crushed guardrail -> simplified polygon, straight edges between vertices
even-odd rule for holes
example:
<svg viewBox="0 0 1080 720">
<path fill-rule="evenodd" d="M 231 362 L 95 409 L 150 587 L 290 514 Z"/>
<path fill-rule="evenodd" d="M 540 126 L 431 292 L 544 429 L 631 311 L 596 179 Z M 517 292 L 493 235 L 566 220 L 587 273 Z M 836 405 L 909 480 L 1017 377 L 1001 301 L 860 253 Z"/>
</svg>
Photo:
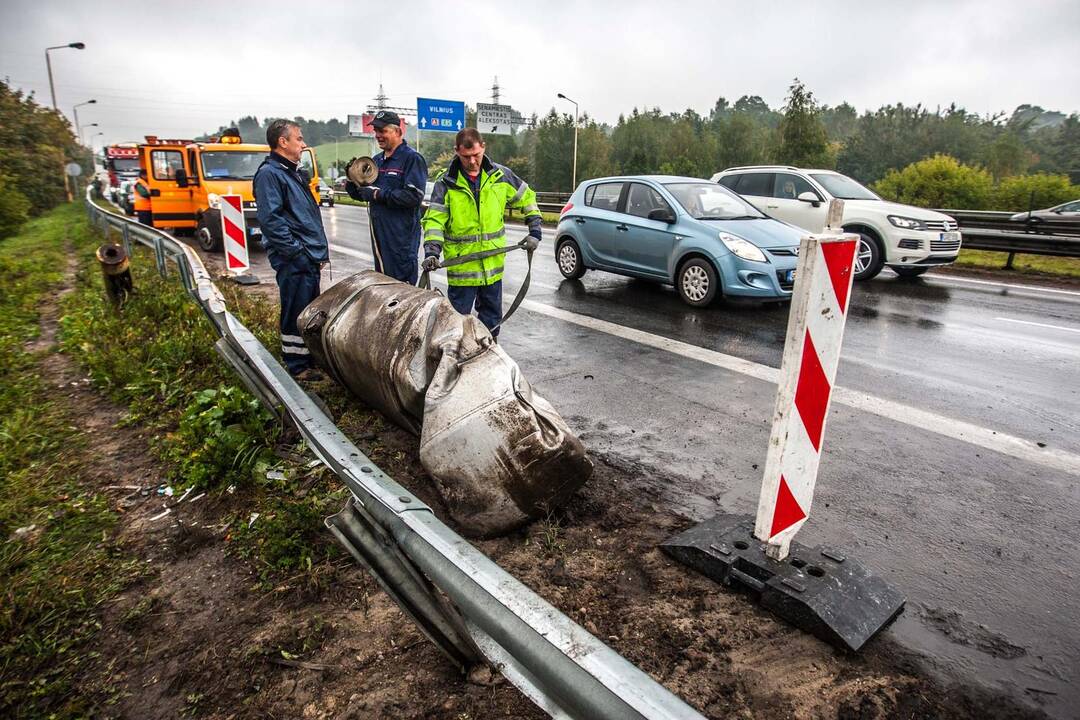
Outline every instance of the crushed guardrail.
<svg viewBox="0 0 1080 720">
<path fill-rule="evenodd" d="M 167 278 L 169 262 L 174 263 L 185 290 L 206 314 L 220 336 L 215 347 L 259 401 L 277 416 L 290 419 L 319 458 L 353 493 L 343 510 L 327 520 L 327 526 L 359 563 L 366 567 L 386 591 L 441 651 L 461 669 L 477 663 L 490 663 L 534 703 L 554 718 L 621 719 L 683 719 L 703 717 L 687 704 L 509 574 L 439 520 L 428 506 L 382 471 L 349 440 L 245 326 L 228 311 L 223 297 L 195 250 L 163 232 L 111 212 L 95 203 L 88 187 L 85 206 L 92 225 L 106 234 L 117 231 L 129 257 L 133 241 L 154 250 L 158 273 Z"/>
</svg>

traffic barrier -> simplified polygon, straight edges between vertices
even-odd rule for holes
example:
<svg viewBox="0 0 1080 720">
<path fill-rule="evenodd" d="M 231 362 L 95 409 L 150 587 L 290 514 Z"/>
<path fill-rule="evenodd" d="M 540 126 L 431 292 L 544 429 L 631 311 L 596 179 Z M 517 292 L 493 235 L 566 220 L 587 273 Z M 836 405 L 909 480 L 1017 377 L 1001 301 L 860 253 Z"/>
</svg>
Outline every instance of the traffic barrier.
<svg viewBox="0 0 1080 720">
<path fill-rule="evenodd" d="M 220 336 L 215 348 L 236 371 L 244 384 L 271 412 L 291 420 L 314 453 L 353 493 L 345 508 L 326 522 L 337 539 L 375 576 L 378 582 L 452 662 L 462 667 L 479 662 L 490 663 L 541 709 L 556 718 L 690 720 L 703 718 L 696 711 L 513 577 L 440 521 L 422 501 L 375 466 L 335 425 L 246 327 L 226 309 L 223 297 L 194 250 L 167 234 L 101 208 L 92 201 L 88 187 L 85 204 L 93 225 L 103 231 L 127 229 L 126 237 L 154 249 L 158 270 L 165 276 L 168 261 L 174 262 L 186 292 L 198 303 Z"/>
<path fill-rule="evenodd" d="M 257 284 L 259 280 L 250 275 L 250 260 L 248 246 L 246 224 L 243 212 L 243 200 L 241 195 L 229 194 L 220 196 L 220 209 L 226 270 L 230 278 L 241 284 Z"/>
<path fill-rule="evenodd" d="M 842 216 L 843 201 L 834 201 L 830 206 L 826 234 L 804 236 L 799 249 L 800 261 L 792 299 L 778 391 L 755 526 L 755 537 L 768 542 L 768 556 L 779 561 L 787 557 L 791 540 L 808 518 L 816 480 L 832 388 L 839 360 L 853 276 L 853 268 L 858 236 L 838 234 Z"/>
<path fill-rule="evenodd" d="M 904 605 L 904 597 L 836 548 L 792 546 L 793 538 L 809 517 L 832 389 L 839 358 L 852 284 L 857 235 L 841 234 L 843 201 L 831 201 L 825 233 L 802 238 L 764 474 L 756 518 L 738 514 L 720 514 L 662 543 L 666 553 L 724 585 L 738 585 L 756 595 L 762 604 L 796 625 L 828 641 L 856 650 L 897 616 Z"/>
</svg>

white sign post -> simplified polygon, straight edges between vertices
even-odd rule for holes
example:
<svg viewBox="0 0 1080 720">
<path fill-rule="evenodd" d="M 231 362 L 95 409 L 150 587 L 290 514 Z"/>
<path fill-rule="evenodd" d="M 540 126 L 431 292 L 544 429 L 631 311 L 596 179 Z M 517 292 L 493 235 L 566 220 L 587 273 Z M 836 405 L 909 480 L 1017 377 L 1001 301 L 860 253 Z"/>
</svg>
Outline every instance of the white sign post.
<svg viewBox="0 0 1080 720">
<path fill-rule="evenodd" d="M 825 233 L 803 237 L 800 247 L 800 260 L 792 300 L 777 396 L 754 532 L 757 538 L 767 543 L 766 553 L 775 560 L 782 560 L 787 556 L 791 540 L 808 518 L 815 485 L 829 404 L 840 353 L 854 271 L 854 261 L 858 237 L 840 232 L 843 202 L 835 199 L 830 206 Z"/>
</svg>

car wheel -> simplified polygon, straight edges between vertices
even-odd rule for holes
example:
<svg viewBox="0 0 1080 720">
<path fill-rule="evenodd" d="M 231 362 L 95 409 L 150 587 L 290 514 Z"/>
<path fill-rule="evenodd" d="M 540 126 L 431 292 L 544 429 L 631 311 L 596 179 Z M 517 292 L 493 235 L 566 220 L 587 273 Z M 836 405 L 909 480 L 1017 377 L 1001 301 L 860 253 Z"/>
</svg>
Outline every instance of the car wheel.
<svg viewBox="0 0 1080 720">
<path fill-rule="evenodd" d="M 893 271 L 901 278 L 914 278 L 923 274 L 929 270 L 929 267 L 892 267 Z"/>
<path fill-rule="evenodd" d="M 706 307 L 716 298 L 719 286 L 717 272 L 710 262 L 701 258 L 692 258 L 681 266 L 677 274 L 675 284 L 678 292 L 683 301 L 694 307 Z"/>
<path fill-rule="evenodd" d="M 868 280 L 878 275 L 883 267 L 884 259 L 884 253 L 878 241 L 871 236 L 864 233 L 855 233 L 859 235 L 859 240 L 855 257 L 855 272 L 854 279 L 858 281 Z"/>
<path fill-rule="evenodd" d="M 204 218 L 199 218 L 196 234 L 199 246 L 205 251 L 210 252 L 216 252 L 222 250 L 222 243 L 215 237 L 213 232 L 207 225 Z"/>
<path fill-rule="evenodd" d="M 579 279 L 585 274 L 586 270 L 582 260 L 580 248 L 574 240 L 567 239 L 558 244 L 556 252 L 556 256 L 557 264 L 562 275 L 568 279 Z"/>
</svg>

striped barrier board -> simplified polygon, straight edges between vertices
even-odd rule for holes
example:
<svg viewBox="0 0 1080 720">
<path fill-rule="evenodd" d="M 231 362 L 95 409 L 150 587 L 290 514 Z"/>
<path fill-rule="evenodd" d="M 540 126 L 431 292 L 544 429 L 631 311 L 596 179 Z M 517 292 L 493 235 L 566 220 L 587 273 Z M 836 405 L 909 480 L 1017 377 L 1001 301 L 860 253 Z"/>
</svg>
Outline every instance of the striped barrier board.
<svg viewBox="0 0 1080 720">
<path fill-rule="evenodd" d="M 221 213 L 226 269 L 230 275 L 240 275 L 247 274 L 250 270 L 250 261 L 247 242 L 246 227 L 242 206 L 242 195 L 221 195 Z"/>
<path fill-rule="evenodd" d="M 858 236 L 829 231 L 840 226 L 840 217 L 832 218 L 834 208 L 842 214 L 842 202 L 834 200 L 825 234 L 805 236 L 800 243 L 800 261 L 793 294 L 779 384 L 755 526 L 755 536 L 768 543 L 769 556 L 780 561 L 787 556 L 791 540 L 806 521 L 809 514 L 820 459 L 829 404 L 839 358 L 854 273 L 853 269 Z"/>
</svg>

